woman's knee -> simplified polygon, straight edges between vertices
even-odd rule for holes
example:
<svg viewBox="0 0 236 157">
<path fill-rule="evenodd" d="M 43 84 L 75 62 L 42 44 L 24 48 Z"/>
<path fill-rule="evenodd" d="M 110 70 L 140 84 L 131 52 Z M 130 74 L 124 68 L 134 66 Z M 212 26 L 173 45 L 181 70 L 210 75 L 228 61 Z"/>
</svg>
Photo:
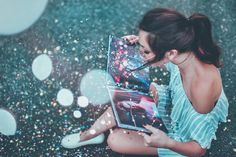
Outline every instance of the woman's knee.
<svg viewBox="0 0 236 157">
<path fill-rule="evenodd" d="M 112 133 L 109 134 L 107 141 L 108 146 L 109 146 L 112 151 L 120 153 L 124 153 L 122 150 L 120 143 L 121 142 L 119 138 L 120 136 L 119 129 L 115 129 Z"/>
<path fill-rule="evenodd" d="M 114 129 L 112 133 L 108 136 L 107 142 L 112 151 L 124 154 L 128 154 L 147 155 L 157 155 L 157 153 L 156 148 L 150 147 L 146 147 L 144 144 L 143 137 L 137 134 L 137 132 L 128 130 L 120 129 Z"/>
</svg>

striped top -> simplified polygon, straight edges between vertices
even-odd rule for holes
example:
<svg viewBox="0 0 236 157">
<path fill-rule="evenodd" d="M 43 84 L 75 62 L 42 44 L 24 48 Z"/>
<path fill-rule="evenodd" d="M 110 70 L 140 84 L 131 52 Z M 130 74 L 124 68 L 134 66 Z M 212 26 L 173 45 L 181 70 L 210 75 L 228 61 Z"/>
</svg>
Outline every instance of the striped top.
<svg viewBox="0 0 236 157">
<path fill-rule="evenodd" d="M 228 108 L 229 104 L 224 92 L 223 89 L 219 98 L 215 106 L 212 111 L 206 114 L 202 114 L 197 112 L 193 107 L 186 94 L 182 82 L 180 72 L 178 66 L 171 63 L 167 63 L 166 66 L 167 70 L 170 71 L 171 76 L 170 77 L 170 82 L 168 86 L 154 84 L 157 89 L 159 98 L 158 103 L 158 111 L 165 125 L 168 130 L 168 135 L 177 141 L 182 142 L 186 142 L 194 140 L 200 144 L 202 148 L 206 148 L 209 149 L 211 144 L 212 139 L 217 139 L 215 134 L 217 130 L 219 122 L 226 122 L 226 118 L 228 114 Z"/>
</svg>

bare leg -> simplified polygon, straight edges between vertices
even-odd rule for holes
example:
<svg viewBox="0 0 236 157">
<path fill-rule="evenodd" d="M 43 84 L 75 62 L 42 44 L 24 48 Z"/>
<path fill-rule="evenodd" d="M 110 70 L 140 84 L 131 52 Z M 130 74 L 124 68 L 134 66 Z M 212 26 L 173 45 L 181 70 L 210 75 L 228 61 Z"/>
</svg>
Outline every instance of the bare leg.
<svg viewBox="0 0 236 157">
<path fill-rule="evenodd" d="M 107 141 L 109 146 L 113 151 L 125 154 L 142 155 L 156 155 L 157 157 L 157 148 L 149 147 L 145 146 L 143 137 L 136 131 L 115 128 L 110 134 Z M 109 107 L 95 122 L 89 129 L 81 133 L 80 137 L 80 141 L 85 141 L 97 136 L 98 135 L 116 126 L 116 123 L 114 117 L 113 112 L 111 107 Z"/>
<path fill-rule="evenodd" d="M 109 107 L 95 122 L 89 129 L 81 133 L 80 137 L 80 141 L 85 141 L 97 136 L 98 135 L 114 127 L 115 125 L 116 127 L 116 123 L 114 117 L 113 112 L 111 107 Z"/>
<path fill-rule="evenodd" d="M 120 129 L 116 128 L 109 136 L 107 141 L 109 146 L 113 151 L 124 154 L 143 155 L 153 155 L 157 156 L 157 148 L 152 147 L 148 147 L 144 145 L 144 140 L 143 136 L 139 135 L 140 134 L 136 131 L 132 131 L 130 130 Z"/>
</svg>

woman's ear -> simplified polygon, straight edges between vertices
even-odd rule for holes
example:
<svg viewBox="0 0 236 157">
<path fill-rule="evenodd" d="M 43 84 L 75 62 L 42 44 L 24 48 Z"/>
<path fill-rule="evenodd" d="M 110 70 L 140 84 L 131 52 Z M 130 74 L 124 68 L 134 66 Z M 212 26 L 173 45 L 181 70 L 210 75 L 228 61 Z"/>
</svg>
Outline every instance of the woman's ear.
<svg viewBox="0 0 236 157">
<path fill-rule="evenodd" d="M 172 50 L 166 52 L 165 57 L 166 55 L 166 59 L 167 58 L 171 61 L 175 60 L 175 59 L 178 55 L 178 51 L 176 49 L 172 49 Z"/>
</svg>

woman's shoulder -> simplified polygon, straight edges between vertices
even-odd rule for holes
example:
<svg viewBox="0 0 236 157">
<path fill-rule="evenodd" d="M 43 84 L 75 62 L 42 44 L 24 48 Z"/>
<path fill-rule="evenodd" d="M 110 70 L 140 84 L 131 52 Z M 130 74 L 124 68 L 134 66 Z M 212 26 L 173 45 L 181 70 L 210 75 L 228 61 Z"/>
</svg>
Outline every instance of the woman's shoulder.
<svg viewBox="0 0 236 157">
<path fill-rule="evenodd" d="M 223 86 L 222 88 L 222 86 L 221 77 L 218 71 L 218 69 L 210 68 L 212 69 L 205 69 L 207 70 L 194 79 L 190 89 L 191 97 L 192 104 L 195 110 L 200 113 L 205 114 L 211 112 L 219 98 L 221 94 Z"/>
</svg>

